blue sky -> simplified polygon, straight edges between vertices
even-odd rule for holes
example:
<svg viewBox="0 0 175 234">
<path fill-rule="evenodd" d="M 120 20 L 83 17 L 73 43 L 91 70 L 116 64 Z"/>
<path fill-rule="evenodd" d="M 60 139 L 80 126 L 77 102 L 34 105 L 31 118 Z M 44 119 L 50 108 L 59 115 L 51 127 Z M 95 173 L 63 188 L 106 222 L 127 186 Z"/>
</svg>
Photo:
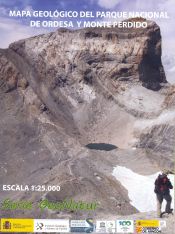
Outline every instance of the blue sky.
<svg viewBox="0 0 175 234">
<path fill-rule="evenodd" d="M 50 29 L 42 28 L 30 28 L 28 20 L 24 19 L 9 18 L 8 15 L 9 10 L 23 10 L 27 9 L 34 10 L 50 10 L 52 11 L 56 9 L 60 11 L 63 10 L 82 10 L 97 11 L 95 10 L 106 11 L 108 10 L 113 11 L 167 11 L 170 17 L 170 20 L 157 20 L 157 22 L 160 26 L 163 40 L 163 58 L 167 73 L 170 79 L 174 79 L 175 65 L 175 45 L 174 41 L 175 33 L 175 29 L 174 25 L 175 19 L 175 0 L 0 0 L 0 30 L 1 34 L 0 41 L 0 48 L 8 47 L 9 43 L 24 38 L 39 34 L 48 32 Z"/>
</svg>

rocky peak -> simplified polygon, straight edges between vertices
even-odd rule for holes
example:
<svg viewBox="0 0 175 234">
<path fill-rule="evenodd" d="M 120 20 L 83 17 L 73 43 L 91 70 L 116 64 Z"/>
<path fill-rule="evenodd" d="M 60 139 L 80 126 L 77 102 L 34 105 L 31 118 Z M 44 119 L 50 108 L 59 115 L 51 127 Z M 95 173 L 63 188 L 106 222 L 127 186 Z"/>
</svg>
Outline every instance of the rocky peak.
<svg viewBox="0 0 175 234">
<path fill-rule="evenodd" d="M 65 85 L 68 80 L 80 81 L 83 80 L 88 83 L 95 82 L 97 75 L 104 82 L 107 78 L 109 83 L 110 82 L 118 83 L 120 81 L 139 82 L 146 88 L 154 90 L 159 90 L 161 87 L 161 83 L 166 82 L 164 71 L 161 60 L 161 37 L 159 28 L 154 22 L 148 22 L 148 28 L 144 29 L 123 29 L 115 28 L 111 29 L 103 28 L 91 28 L 73 31 L 60 29 L 53 33 L 34 37 L 11 44 L 9 49 L 16 52 L 33 66 L 41 79 L 49 83 L 52 88 L 56 84 Z"/>
</svg>

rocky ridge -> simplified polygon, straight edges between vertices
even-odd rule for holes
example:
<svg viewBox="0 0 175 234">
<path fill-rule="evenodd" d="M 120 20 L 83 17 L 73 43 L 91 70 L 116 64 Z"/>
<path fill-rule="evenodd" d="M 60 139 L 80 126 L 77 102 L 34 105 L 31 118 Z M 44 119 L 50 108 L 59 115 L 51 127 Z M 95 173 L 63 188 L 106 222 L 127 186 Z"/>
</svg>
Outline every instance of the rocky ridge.
<svg viewBox="0 0 175 234">
<path fill-rule="evenodd" d="M 37 211 L 17 212 L 14 217 L 23 215 L 27 217 L 82 217 L 102 215 L 110 216 L 115 214 L 124 215 L 136 213 L 136 209 L 130 205 L 127 192 L 112 175 L 113 166 L 122 165 L 142 174 L 151 174 L 165 167 L 170 169 L 174 168 L 173 158 L 175 138 L 174 92 L 172 87 L 167 82 L 161 60 L 161 38 L 159 26 L 150 21 L 147 29 L 85 29 L 74 31 L 60 29 L 55 32 L 19 41 L 10 45 L 8 49 L 0 50 L 0 130 L 1 140 L 0 144 L 1 170 L 1 184 L 16 183 L 31 184 L 61 184 L 61 192 L 33 193 L 24 193 L 20 192 L 12 193 L 6 192 L 6 196 L 15 199 L 30 199 L 35 202 L 40 200 L 41 196 L 53 200 L 62 201 L 65 197 L 90 201 L 98 199 L 100 207 L 95 213 L 72 212 L 68 213 L 51 213 L 47 210 L 41 214 Z M 118 148 L 109 152 L 103 151 L 91 150 L 84 147 L 89 143 L 109 143 L 114 145 Z M 4 192 L 0 192 L 0 199 L 4 198 Z M 4 210 L 3 216 L 7 213 Z"/>
</svg>

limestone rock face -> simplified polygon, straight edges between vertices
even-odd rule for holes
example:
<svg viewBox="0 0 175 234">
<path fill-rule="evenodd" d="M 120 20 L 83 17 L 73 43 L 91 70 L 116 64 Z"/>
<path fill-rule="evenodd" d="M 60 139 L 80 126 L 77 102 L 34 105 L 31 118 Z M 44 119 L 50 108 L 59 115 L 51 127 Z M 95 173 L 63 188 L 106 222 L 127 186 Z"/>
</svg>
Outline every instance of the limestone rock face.
<svg viewBox="0 0 175 234">
<path fill-rule="evenodd" d="M 107 80 L 116 82 L 119 81 L 140 81 L 141 84 L 149 89 L 156 90 L 160 89 L 162 82 L 166 82 L 164 71 L 161 61 L 161 37 L 159 28 L 154 22 L 149 22 L 147 29 L 100 29 L 84 29 L 77 31 L 62 30 L 42 36 L 40 36 L 15 43 L 9 46 L 11 49 L 30 62 L 32 66 L 36 69 L 37 73 L 41 79 L 49 84 L 52 89 L 56 86 L 64 86 L 71 80 L 80 82 L 84 80 L 88 83 L 95 83 L 97 75 L 103 81 Z"/>
<path fill-rule="evenodd" d="M 161 60 L 161 38 L 159 26 L 149 21 L 147 29 L 84 29 L 72 31 L 59 29 L 55 32 L 30 38 L 13 43 L 5 50 L 0 50 L 0 161 L 2 162 L 0 174 L 3 184 L 30 184 L 61 185 L 61 192 L 17 192 L 13 194 L 9 192 L 0 192 L 0 199 L 14 196 L 19 199 L 28 199 L 36 202 L 45 197 L 50 200 L 62 201 L 66 198 L 89 201 L 98 201 L 100 207 L 95 211 L 87 214 L 91 217 L 105 217 L 118 214 L 123 215 L 133 214 L 138 211 L 130 203 L 127 192 L 112 175 L 113 167 L 119 165 L 127 167 L 141 174 L 151 174 L 165 167 L 173 169 L 173 147 L 175 138 L 174 89 L 167 83 Z M 43 218 L 70 217 L 88 217 L 86 212 L 50 212 L 46 209 L 41 215 L 38 209 L 30 211 L 26 211 L 23 217 L 39 217 Z M 115 146 L 112 151 L 98 150 L 90 150 L 86 146 L 91 143 L 111 144 Z M 9 216 L 4 210 L 3 216 Z M 23 213 L 19 211 L 19 216 Z"/>
</svg>

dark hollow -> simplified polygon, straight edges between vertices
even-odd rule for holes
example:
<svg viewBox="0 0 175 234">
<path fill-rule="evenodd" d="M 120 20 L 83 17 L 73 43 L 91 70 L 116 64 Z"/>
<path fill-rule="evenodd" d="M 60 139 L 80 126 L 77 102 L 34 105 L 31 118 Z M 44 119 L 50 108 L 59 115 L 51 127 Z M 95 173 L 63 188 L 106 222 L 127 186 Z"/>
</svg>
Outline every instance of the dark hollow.
<svg viewBox="0 0 175 234">
<path fill-rule="evenodd" d="M 117 147 L 117 146 L 111 144 L 101 143 L 89 143 L 91 144 L 87 144 L 86 147 L 89 149 L 97 150 L 110 151 L 118 148 Z"/>
</svg>

